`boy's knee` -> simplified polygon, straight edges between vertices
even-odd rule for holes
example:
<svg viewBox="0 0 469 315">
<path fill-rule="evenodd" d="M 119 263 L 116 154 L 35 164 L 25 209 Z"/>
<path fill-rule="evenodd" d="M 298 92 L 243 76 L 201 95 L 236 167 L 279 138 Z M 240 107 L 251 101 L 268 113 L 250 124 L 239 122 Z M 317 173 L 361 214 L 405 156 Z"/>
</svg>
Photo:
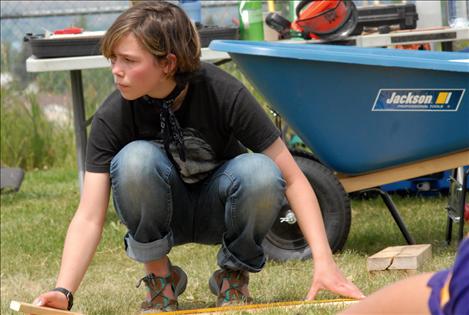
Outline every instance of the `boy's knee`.
<svg viewBox="0 0 469 315">
<path fill-rule="evenodd" d="M 154 145 L 146 141 L 135 141 L 128 144 L 123 148 L 119 152 L 111 161 L 111 176 L 117 173 L 124 171 L 127 175 L 143 173 L 146 168 L 148 167 L 151 162 L 153 153 L 155 150 Z"/>
<path fill-rule="evenodd" d="M 240 156 L 238 171 L 239 180 L 241 185 L 245 185 L 247 189 L 256 193 L 264 194 L 267 193 L 284 193 L 285 182 L 279 169 L 272 159 L 270 159 L 267 155 L 254 153 L 255 154 L 248 154 Z"/>
<path fill-rule="evenodd" d="M 139 140 L 130 143 L 120 150 L 118 154 L 112 159 L 110 169 L 111 179 L 119 180 L 122 184 L 127 183 L 137 184 L 145 180 L 156 173 L 160 173 L 162 177 L 167 179 L 171 170 L 171 165 L 166 156 L 158 146 L 152 142 Z"/>
</svg>

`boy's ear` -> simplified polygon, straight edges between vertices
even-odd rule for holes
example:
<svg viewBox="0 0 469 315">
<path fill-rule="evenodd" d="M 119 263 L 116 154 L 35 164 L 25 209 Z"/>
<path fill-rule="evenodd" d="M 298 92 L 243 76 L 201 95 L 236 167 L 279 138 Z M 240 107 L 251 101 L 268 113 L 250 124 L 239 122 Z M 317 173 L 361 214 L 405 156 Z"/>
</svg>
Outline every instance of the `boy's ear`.
<svg viewBox="0 0 469 315">
<path fill-rule="evenodd" d="M 173 75 L 176 71 L 177 58 L 175 54 L 169 53 L 166 57 L 164 63 L 163 70 L 166 75 Z"/>
</svg>

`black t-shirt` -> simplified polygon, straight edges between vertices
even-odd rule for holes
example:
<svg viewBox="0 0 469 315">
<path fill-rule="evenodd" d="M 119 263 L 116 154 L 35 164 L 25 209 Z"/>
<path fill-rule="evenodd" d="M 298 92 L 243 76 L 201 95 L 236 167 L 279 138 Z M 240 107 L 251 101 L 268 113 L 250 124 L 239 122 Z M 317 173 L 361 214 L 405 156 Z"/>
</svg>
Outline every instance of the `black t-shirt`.
<svg viewBox="0 0 469 315">
<path fill-rule="evenodd" d="M 181 167 L 183 175 L 186 170 L 188 178 L 196 173 L 204 173 L 208 172 L 217 165 L 238 155 L 247 152 L 246 147 L 256 153 L 266 149 L 279 137 L 280 133 L 253 96 L 238 80 L 214 65 L 202 63 L 201 68 L 190 81 L 187 94 L 181 106 L 174 114 L 183 130 L 185 146 L 189 152 L 184 163 L 179 160 L 176 153 L 175 160 Z M 131 101 L 126 100 L 121 96 L 120 92 L 116 90 L 107 98 L 97 111 L 93 120 L 87 148 L 86 163 L 86 170 L 90 172 L 109 172 L 111 159 L 127 144 L 136 140 L 153 140 L 157 142 L 161 140 L 160 125 L 160 108 L 147 102 L 142 98 Z M 190 150 L 199 150 L 198 154 L 191 154 Z M 188 165 L 189 170 L 185 169 L 184 164 Z M 200 149 L 204 151 L 201 156 Z"/>
</svg>

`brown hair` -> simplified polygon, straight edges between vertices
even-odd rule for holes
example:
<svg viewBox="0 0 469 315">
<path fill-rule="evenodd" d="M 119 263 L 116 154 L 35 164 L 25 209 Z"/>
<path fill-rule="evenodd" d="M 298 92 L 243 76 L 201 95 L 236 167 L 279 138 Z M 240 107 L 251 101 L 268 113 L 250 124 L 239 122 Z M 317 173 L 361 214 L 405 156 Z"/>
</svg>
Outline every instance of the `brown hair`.
<svg viewBox="0 0 469 315">
<path fill-rule="evenodd" d="M 200 40 L 196 29 L 183 10 L 178 6 L 169 2 L 159 1 L 139 1 L 120 15 L 106 32 L 101 42 L 101 52 L 107 58 L 111 58 L 114 53 L 113 51 L 119 40 L 131 33 L 136 37 L 140 44 L 158 60 L 165 59 L 170 52 L 177 57 L 177 61 L 174 73 L 175 80 L 179 83 L 186 81 L 189 76 L 199 68 L 200 64 Z"/>
</svg>

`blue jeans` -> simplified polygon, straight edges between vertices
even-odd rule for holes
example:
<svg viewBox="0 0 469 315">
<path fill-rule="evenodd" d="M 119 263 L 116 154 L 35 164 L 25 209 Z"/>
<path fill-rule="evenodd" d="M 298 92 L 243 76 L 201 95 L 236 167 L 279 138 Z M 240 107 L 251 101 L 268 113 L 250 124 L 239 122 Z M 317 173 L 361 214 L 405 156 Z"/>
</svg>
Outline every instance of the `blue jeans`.
<svg viewBox="0 0 469 315">
<path fill-rule="evenodd" d="M 167 255 L 173 246 L 191 242 L 206 244 L 222 244 L 217 259 L 221 268 L 259 272 L 266 262 L 261 243 L 273 224 L 286 200 L 284 192 L 285 182 L 275 163 L 266 155 L 253 153 L 240 155 L 218 167 L 209 177 L 195 184 L 187 184 L 183 182 L 161 146 L 151 141 L 134 141 L 125 146 L 112 160 L 110 170 L 114 205 L 121 220 L 129 229 L 125 237 L 125 244 L 127 256 L 140 262 L 157 260 Z"/>
</svg>

